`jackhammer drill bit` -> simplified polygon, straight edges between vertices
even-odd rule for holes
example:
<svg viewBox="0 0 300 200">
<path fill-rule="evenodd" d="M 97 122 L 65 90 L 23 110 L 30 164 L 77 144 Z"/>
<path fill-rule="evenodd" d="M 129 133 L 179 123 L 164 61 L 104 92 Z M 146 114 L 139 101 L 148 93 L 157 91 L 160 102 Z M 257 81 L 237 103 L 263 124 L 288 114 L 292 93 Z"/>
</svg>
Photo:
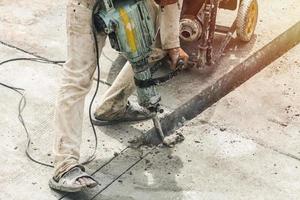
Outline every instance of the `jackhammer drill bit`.
<svg viewBox="0 0 300 200">
<path fill-rule="evenodd" d="M 181 134 L 175 134 L 168 136 L 165 135 L 162 128 L 161 123 L 159 119 L 157 113 L 153 119 L 154 126 L 157 132 L 161 139 L 163 144 L 169 147 L 173 147 L 177 142 L 180 142 L 184 140 L 184 136 Z M 177 69 L 181 70 L 183 68 L 185 63 L 184 62 L 182 59 L 179 59 L 177 63 L 176 68 Z M 162 113 L 164 112 L 162 108 L 161 108 L 159 104 L 156 109 L 158 110 L 156 111 Z"/>
<path fill-rule="evenodd" d="M 161 124 L 157 115 L 152 119 L 154 124 L 154 125 L 157 132 L 161 138 L 161 139 L 164 143 L 165 136 L 162 129 Z"/>
<path fill-rule="evenodd" d="M 156 116 L 152 119 L 156 130 L 160 137 L 161 137 L 162 143 L 168 147 L 174 147 L 174 145 L 178 143 L 183 141 L 185 139 L 183 135 L 180 133 L 170 134 L 172 135 L 166 136 L 164 133 L 160 122 L 158 116 Z"/>
</svg>

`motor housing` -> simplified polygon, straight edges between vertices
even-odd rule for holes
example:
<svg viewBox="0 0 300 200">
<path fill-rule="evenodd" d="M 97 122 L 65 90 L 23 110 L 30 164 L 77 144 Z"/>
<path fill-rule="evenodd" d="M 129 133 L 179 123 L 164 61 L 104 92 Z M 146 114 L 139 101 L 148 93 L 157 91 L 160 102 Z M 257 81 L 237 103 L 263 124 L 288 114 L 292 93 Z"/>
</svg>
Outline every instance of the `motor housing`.
<svg viewBox="0 0 300 200">
<path fill-rule="evenodd" d="M 202 26 L 201 22 L 197 19 L 196 18 L 192 18 L 186 17 L 187 18 L 182 18 L 180 21 L 180 39 L 186 42 L 194 42 L 199 40 L 201 36 L 202 32 Z"/>
</svg>

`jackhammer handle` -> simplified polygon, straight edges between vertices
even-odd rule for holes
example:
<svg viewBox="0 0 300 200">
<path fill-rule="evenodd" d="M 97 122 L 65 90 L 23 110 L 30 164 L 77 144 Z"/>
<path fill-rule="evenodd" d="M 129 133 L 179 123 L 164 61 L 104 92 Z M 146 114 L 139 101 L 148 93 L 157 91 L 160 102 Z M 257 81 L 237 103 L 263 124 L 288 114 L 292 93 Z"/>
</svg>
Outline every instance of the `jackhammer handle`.
<svg viewBox="0 0 300 200">
<path fill-rule="evenodd" d="M 160 136 L 162 141 L 164 141 L 165 136 L 161 126 L 161 124 L 159 119 L 156 115 L 154 118 L 152 118 L 154 125 L 158 135 Z"/>
</svg>

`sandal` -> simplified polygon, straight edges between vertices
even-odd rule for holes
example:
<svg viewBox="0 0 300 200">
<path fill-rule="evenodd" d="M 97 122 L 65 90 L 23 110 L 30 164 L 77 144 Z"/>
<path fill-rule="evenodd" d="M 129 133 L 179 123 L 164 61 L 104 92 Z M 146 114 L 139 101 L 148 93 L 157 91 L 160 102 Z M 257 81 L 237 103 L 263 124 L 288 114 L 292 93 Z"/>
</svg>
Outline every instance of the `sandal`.
<svg viewBox="0 0 300 200">
<path fill-rule="evenodd" d="M 97 181 L 92 177 L 86 173 L 84 172 L 84 168 L 82 168 L 79 166 L 75 166 L 63 175 L 59 180 L 54 180 L 56 179 L 52 178 L 49 180 L 49 184 L 50 188 L 61 191 L 66 192 L 78 192 L 88 188 L 92 188 L 98 185 Z M 88 186 L 81 185 L 76 183 L 76 181 L 80 178 L 82 178 L 85 177 L 93 180 L 95 182 L 94 183 Z"/>
</svg>

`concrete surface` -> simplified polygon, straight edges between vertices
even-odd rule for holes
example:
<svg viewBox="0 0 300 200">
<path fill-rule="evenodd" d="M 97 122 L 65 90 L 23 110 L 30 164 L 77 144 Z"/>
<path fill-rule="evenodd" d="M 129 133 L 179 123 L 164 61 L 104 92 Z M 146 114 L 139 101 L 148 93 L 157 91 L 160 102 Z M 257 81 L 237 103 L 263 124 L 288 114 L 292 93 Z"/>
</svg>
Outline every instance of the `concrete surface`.
<svg viewBox="0 0 300 200">
<path fill-rule="evenodd" d="M 72 195 L 54 192 L 48 188 L 47 183 L 52 173 L 51 169 L 37 165 L 28 160 L 24 154 L 26 138 L 25 133 L 17 119 L 17 107 L 19 95 L 0 86 L 0 148 L 1 154 L 0 199 L 105 199 L 109 200 L 150 199 L 181 199 L 185 200 L 208 199 L 299 199 L 299 151 L 298 145 L 300 130 L 300 101 L 299 72 L 300 74 L 299 46 L 279 60 L 179 130 L 186 136 L 186 141 L 173 149 L 144 147 L 139 149 L 128 148 L 128 141 L 151 128 L 151 123 L 147 122 L 128 125 L 128 124 L 98 128 L 97 133 L 100 139 L 96 160 L 88 165 L 87 169 L 101 184 L 91 191 Z M 39 56 L 57 60 L 65 60 L 65 1 L 42 2 L 34 0 L 16 1 L 1 0 L 0 8 L 0 61 L 11 58 Z M 209 75 L 192 69 L 181 74 L 162 88 L 163 102 L 168 112 L 174 110 L 245 58 L 250 54 L 261 47 L 300 19 L 300 3 L 296 0 L 287 0 L 283 5 L 281 0 L 260 1 L 260 19 L 254 40 L 247 44 L 240 45 L 237 41 L 232 43 L 215 74 Z M 52 119 L 54 102 L 61 70 L 60 66 L 26 62 L 11 63 L 0 67 L 0 81 L 18 87 L 26 88 L 27 106 L 24 112 L 24 118 L 33 139 L 31 152 L 37 159 L 51 163 L 52 159 L 51 149 L 53 136 Z M 84 121 L 82 153 L 83 160 L 90 154 L 93 147 L 93 140 L 87 116 Z M 110 80 L 111 63 L 104 55 L 101 59 L 103 80 Z M 218 18 L 222 22 L 232 21 L 232 14 L 226 11 Z M 106 46 L 105 52 L 112 60 L 119 55 Z M 108 86 L 101 84 L 101 92 Z"/>
</svg>

